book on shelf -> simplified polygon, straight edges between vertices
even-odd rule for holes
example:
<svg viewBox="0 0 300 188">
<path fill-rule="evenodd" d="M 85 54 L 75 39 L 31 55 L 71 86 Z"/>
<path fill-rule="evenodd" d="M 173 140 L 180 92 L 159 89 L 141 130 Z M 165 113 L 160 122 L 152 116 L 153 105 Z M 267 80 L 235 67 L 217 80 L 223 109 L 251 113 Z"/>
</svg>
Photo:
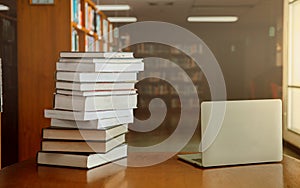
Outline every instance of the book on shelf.
<svg viewBox="0 0 300 188">
<path fill-rule="evenodd" d="M 100 47 L 101 45 L 100 40 L 95 40 L 95 45 L 94 43 L 95 47 L 95 51 L 100 51 Z"/>
<path fill-rule="evenodd" d="M 84 6 L 85 12 L 84 10 L 85 14 L 85 17 L 84 15 L 85 20 L 84 24 L 85 22 L 85 28 L 88 29 L 89 29 L 89 22 L 88 13 L 89 9 L 88 11 L 89 7 L 87 2 L 85 2 Z"/>
<path fill-rule="evenodd" d="M 67 95 L 55 94 L 54 108 L 56 109 L 60 109 L 78 111 L 93 111 L 106 110 L 123 109 L 127 109 L 136 108 L 137 106 L 137 94 L 131 95 L 123 95 L 101 96 L 90 96 L 86 97 L 80 96 L 73 96 Z"/>
<path fill-rule="evenodd" d="M 43 151 L 62 152 L 68 152 L 89 153 L 105 153 L 122 144 L 125 142 L 125 134 L 123 134 L 118 136 L 107 141 L 91 141 L 87 140 L 83 141 L 69 140 L 56 140 L 44 139 L 41 144 L 42 146 L 41 150 Z"/>
<path fill-rule="evenodd" d="M 108 40 L 108 33 L 109 35 L 108 31 L 109 33 L 108 22 L 105 18 L 103 21 L 103 38 L 106 43 L 110 42 Z"/>
<path fill-rule="evenodd" d="M 113 32 L 113 25 L 111 24 L 109 24 L 109 33 L 110 31 L 109 36 L 109 43 L 113 43 L 113 37 L 114 39 Z"/>
<path fill-rule="evenodd" d="M 101 153 L 96 154 L 64 153 L 59 153 L 40 151 L 37 155 L 37 163 L 41 165 L 47 165 L 62 166 L 71 167 L 86 168 L 88 169 L 96 167 L 111 162 L 127 157 L 127 146 L 128 145 L 124 144 L 117 147 L 106 153 L 100 154 Z"/>
<path fill-rule="evenodd" d="M 79 19 L 78 21 L 79 17 L 80 4 L 80 0 L 71 0 L 71 21 L 76 22 L 74 23 L 79 23 Z"/>
<path fill-rule="evenodd" d="M 42 138 L 45 139 L 67 140 L 80 140 L 85 141 L 83 140 L 96 141 L 106 141 L 122 134 L 124 134 L 129 131 L 128 130 L 128 125 L 126 124 L 123 124 L 115 126 L 112 127 L 99 129 L 95 129 L 91 130 L 92 129 L 76 129 L 51 127 L 45 128 L 42 131 Z"/>
<path fill-rule="evenodd" d="M 86 44 L 85 47 L 85 51 L 90 52 L 95 51 L 95 38 L 92 36 L 87 35 L 86 37 L 85 44 Z"/>
<path fill-rule="evenodd" d="M 135 88 L 135 83 L 133 82 L 118 82 L 104 83 L 106 82 L 98 83 L 93 83 L 75 82 L 71 82 L 57 81 L 56 83 L 56 87 L 57 89 L 61 89 L 77 91 L 93 91 L 91 90 L 98 91 L 105 91 L 124 90 L 134 90 Z"/>
<path fill-rule="evenodd" d="M 103 43 L 103 51 L 107 52 L 108 50 L 108 44 L 105 40 Z"/>
<path fill-rule="evenodd" d="M 82 0 L 77 0 L 78 2 L 78 10 L 77 8 L 78 12 L 77 10 L 78 14 L 78 21 L 77 23 L 81 28 L 83 24 L 82 12 L 81 7 L 81 2 L 80 1 Z"/>
<path fill-rule="evenodd" d="M 136 90 L 119 90 L 101 91 L 83 91 L 69 90 L 65 90 L 57 89 L 56 92 L 58 94 L 68 95 L 79 96 L 100 96 L 117 95 L 129 95 L 136 94 Z"/>
<path fill-rule="evenodd" d="M 68 52 L 62 51 L 64 52 L 60 52 L 60 58 L 134 58 L 133 53 L 134 52 Z"/>
<path fill-rule="evenodd" d="M 116 63 L 118 64 L 123 63 L 143 63 L 143 59 L 141 58 L 59 58 L 58 62 L 65 63 Z"/>
<path fill-rule="evenodd" d="M 95 27 L 94 22 L 95 11 L 86 1 L 85 6 L 85 28 L 89 30 L 94 30 Z"/>
<path fill-rule="evenodd" d="M 94 14 L 95 10 L 91 7 L 89 5 L 88 12 L 88 29 L 94 31 L 94 25 L 95 27 L 94 22 Z"/>
<path fill-rule="evenodd" d="M 93 14 L 93 21 L 92 19 L 93 25 L 93 29 L 94 33 L 98 34 L 97 33 L 97 28 L 95 27 L 99 26 L 97 24 L 97 11 L 94 11 Z"/>
<path fill-rule="evenodd" d="M 95 31 L 99 37 L 100 36 L 102 35 L 101 28 L 101 16 L 98 14 L 96 14 L 96 24 Z"/>
<path fill-rule="evenodd" d="M 77 30 L 73 28 L 72 31 L 72 51 L 78 51 L 79 49 L 79 36 Z"/>
<path fill-rule="evenodd" d="M 132 72 L 143 71 L 144 69 L 144 63 L 69 63 L 57 62 L 56 65 L 56 70 L 59 71 L 66 71 L 94 72 Z"/>
<path fill-rule="evenodd" d="M 58 71 L 60 72 L 56 72 L 56 80 L 60 81 L 64 81 L 83 82 L 135 82 L 137 79 L 137 73 L 135 72 L 106 72 L 96 73 L 92 72 L 88 73 L 78 72 L 66 72 Z"/>
<path fill-rule="evenodd" d="M 111 118 L 126 117 L 132 117 L 133 115 L 133 109 L 125 109 L 115 110 L 95 111 L 90 112 L 84 111 L 71 111 L 65 110 L 49 109 L 45 109 L 44 114 L 45 118 L 59 119 L 70 120 L 84 121 L 93 120 L 106 120 Z"/>
</svg>

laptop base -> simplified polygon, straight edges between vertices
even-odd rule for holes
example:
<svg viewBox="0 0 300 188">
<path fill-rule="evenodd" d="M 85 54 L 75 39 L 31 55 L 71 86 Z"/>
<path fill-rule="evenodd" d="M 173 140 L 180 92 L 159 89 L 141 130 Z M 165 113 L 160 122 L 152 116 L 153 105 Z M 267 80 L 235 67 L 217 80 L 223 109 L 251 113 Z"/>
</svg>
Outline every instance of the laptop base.
<svg viewBox="0 0 300 188">
<path fill-rule="evenodd" d="M 200 153 L 197 153 L 193 154 L 187 154 L 177 155 L 178 158 L 184 161 L 196 166 L 203 167 L 202 162 L 202 154 Z"/>
</svg>

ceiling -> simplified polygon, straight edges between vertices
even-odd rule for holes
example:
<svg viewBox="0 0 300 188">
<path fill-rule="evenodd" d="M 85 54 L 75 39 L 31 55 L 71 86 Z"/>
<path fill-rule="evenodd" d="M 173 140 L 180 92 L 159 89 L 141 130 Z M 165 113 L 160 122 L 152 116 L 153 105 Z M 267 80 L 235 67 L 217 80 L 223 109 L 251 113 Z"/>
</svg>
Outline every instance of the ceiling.
<svg viewBox="0 0 300 188">
<path fill-rule="evenodd" d="M 128 4 L 132 7 L 130 11 L 108 12 L 104 12 L 110 16 L 136 16 L 138 19 L 138 21 L 164 21 L 181 25 L 186 22 L 186 18 L 189 16 L 202 15 L 236 15 L 243 18 L 243 15 L 252 10 L 262 1 L 269 1 L 267 0 L 93 0 L 97 3 L 104 4 Z"/>
</svg>

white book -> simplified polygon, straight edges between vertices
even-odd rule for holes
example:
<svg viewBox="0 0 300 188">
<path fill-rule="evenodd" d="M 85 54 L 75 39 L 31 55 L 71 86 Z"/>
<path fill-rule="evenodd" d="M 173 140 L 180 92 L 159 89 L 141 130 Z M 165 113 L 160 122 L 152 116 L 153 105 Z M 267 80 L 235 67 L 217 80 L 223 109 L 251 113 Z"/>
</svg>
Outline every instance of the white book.
<svg viewBox="0 0 300 188">
<path fill-rule="evenodd" d="M 68 95 L 81 96 L 100 96 L 117 95 L 129 95 L 136 94 L 136 90 L 120 90 L 102 91 L 81 91 L 69 90 L 65 90 L 57 89 L 56 92 L 58 94 Z"/>
<path fill-rule="evenodd" d="M 80 91 L 96 91 L 105 90 L 103 91 L 112 90 L 133 90 L 135 87 L 135 83 L 133 82 L 126 82 L 108 83 L 93 83 L 75 82 L 69 82 L 57 81 L 56 84 L 56 88 L 59 89 L 73 90 Z"/>
<path fill-rule="evenodd" d="M 141 58 L 100 58 L 102 59 L 98 58 L 61 58 L 60 57 L 59 62 L 68 63 L 142 63 L 143 61 L 143 59 Z"/>
<path fill-rule="evenodd" d="M 96 141 L 106 141 L 111 139 L 122 134 L 124 134 L 128 132 L 128 124 L 122 124 L 120 125 L 114 126 L 106 128 L 98 129 L 80 129 L 76 128 L 70 129 L 71 128 L 51 127 L 43 128 L 42 133 L 42 137 L 43 139 L 62 140 L 67 140 L 65 141 L 71 140 L 75 140 L 80 141 L 78 140 L 85 141 L 83 140 Z"/>
<path fill-rule="evenodd" d="M 63 152 L 72 152 L 93 153 L 105 153 L 122 144 L 124 144 L 125 140 L 125 134 L 121 135 L 107 141 L 87 141 L 89 140 L 83 141 L 75 141 L 67 140 L 69 141 L 63 140 L 55 140 L 45 139 L 41 141 L 41 149 L 42 151 Z"/>
<path fill-rule="evenodd" d="M 56 80 L 60 80 L 78 82 L 124 82 L 128 81 L 135 82 L 137 79 L 137 73 L 135 72 L 127 72 L 119 73 L 115 72 L 105 73 L 93 73 L 73 72 L 64 72 L 60 71 L 56 73 Z"/>
<path fill-rule="evenodd" d="M 60 52 L 60 58 L 134 58 L 133 53 L 134 52 Z"/>
<path fill-rule="evenodd" d="M 59 119 L 68 120 L 89 121 L 87 120 L 99 120 L 112 118 L 125 117 L 133 117 L 133 110 L 131 109 L 118 110 L 102 111 L 83 112 L 69 111 L 65 110 L 49 109 L 45 109 L 44 114 L 45 118 Z"/>
<path fill-rule="evenodd" d="M 134 117 L 132 116 L 122 116 L 124 117 L 119 117 L 103 119 L 89 120 L 85 121 L 73 120 L 53 119 L 51 119 L 51 123 L 50 126 L 53 127 L 69 128 L 88 129 L 103 129 L 118 125 L 123 124 L 133 123 L 134 119 Z"/>
<path fill-rule="evenodd" d="M 86 168 L 88 169 L 114 161 L 123 158 L 127 157 L 127 146 L 128 145 L 124 144 L 122 145 L 117 147 L 106 153 L 100 154 L 82 154 L 62 153 L 58 153 L 44 152 L 42 151 L 38 152 L 37 157 L 37 163 L 41 165 L 49 165 L 62 166 L 71 167 Z"/>
<path fill-rule="evenodd" d="M 54 107 L 56 109 L 60 109 L 76 111 L 93 111 L 106 110 L 127 109 L 136 108 L 137 106 L 137 95 L 124 95 L 102 96 L 90 96 L 86 97 L 80 96 L 71 96 L 67 95 L 55 94 L 55 98 Z"/>
<path fill-rule="evenodd" d="M 119 160 L 114 160 L 118 164 L 112 163 L 108 163 L 98 167 L 98 165 L 92 168 L 88 170 L 75 170 L 68 167 L 81 168 L 83 166 L 75 166 L 75 164 L 81 164 L 84 160 L 84 164 L 89 161 L 89 156 L 95 154 L 79 154 L 77 155 L 87 156 L 80 160 L 82 158 L 76 155 L 78 154 L 66 154 L 64 155 L 56 155 L 54 156 L 50 155 L 46 155 L 48 164 L 37 164 L 40 165 L 47 165 L 45 166 L 39 166 L 37 172 L 38 177 L 45 180 L 55 180 L 58 182 L 71 182 L 79 186 L 81 185 L 92 184 L 99 182 L 99 180 L 109 177 L 109 182 L 114 182 L 112 183 L 118 182 L 122 181 L 125 176 L 125 170 L 127 169 L 125 165 L 118 165 L 121 164 L 127 164 L 127 158 L 125 157 Z M 67 168 L 52 168 L 46 167 L 49 165 L 67 166 Z M 70 156 L 70 155 L 75 157 L 69 158 L 69 157 L 65 160 L 60 160 L 60 159 L 66 159 L 62 156 Z M 55 160 L 54 164 L 51 164 L 52 160 Z M 39 154 L 37 154 L 37 159 L 39 159 Z M 51 152 L 41 152 L 44 153 L 53 153 Z M 55 161 L 59 159 L 59 162 L 59 163 Z M 79 178 L 73 178 L 77 176 Z M 102 155 L 101 153 L 97 155 Z M 107 156 L 103 158 L 108 158 Z M 116 156 L 115 154 L 112 156 Z M 79 162 L 76 161 L 79 160 Z"/>
<path fill-rule="evenodd" d="M 84 72 L 132 72 L 143 71 L 144 69 L 144 63 L 97 63 L 67 63 L 57 62 L 56 65 L 56 70 L 59 71 L 65 71 Z"/>
</svg>

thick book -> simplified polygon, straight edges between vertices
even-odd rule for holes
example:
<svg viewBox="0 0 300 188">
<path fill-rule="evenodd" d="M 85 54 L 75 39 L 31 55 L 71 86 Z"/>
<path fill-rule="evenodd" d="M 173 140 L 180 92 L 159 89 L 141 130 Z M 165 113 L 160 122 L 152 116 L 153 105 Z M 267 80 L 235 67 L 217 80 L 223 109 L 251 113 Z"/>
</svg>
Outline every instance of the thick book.
<svg viewBox="0 0 300 188">
<path fill-rule="evenodd" d="M 134 58 L 133 52 L 60 52 L 60 58 Z"/>
<path fill-rule="evenodd" d="M 97 111 L 88 112 L 80 111 L 82 112 L 74 111 L 61 110 L 53 109 L 45 109 L 44 112 L 45 119 L 46 118 L 58 119 L 69 120 L 85 121 L 92 120 L 100 120 L 113 118 L 124 117 L 132 117 L 133 115 L 133 110 L 131 109 L 117 110 Z"/>
<path fill-rule="evenodd" d="M 117 147 L 106 153 L 100 154 L 87 154 L 57 153 L 47 152 L 41 151 L 37 153 L 37 163 L 41 165 L 45 165 L 64 166 L 69 167 L 86 168 L 88 169 L 96 167 L 111 162 L 127 157 L 127 146 L 128 145 L 124 144 Z"/>
<path fill-rule="evenodd" d="M 42 140 L 41 146 L 42 145 L 41 151 L 63 152 L 68 152 L 89 153 L 105 153 L 118 146 L 124 143 L 125 141 L 125 134 L 121 135 L 107 141 L 73 141 L 67 140 L 69 141 L 63 140 Z"/>
<path fill-rule="evenodd" d="M 96 141 L 106 141 L 125 133 L 128 132 L 128 126 L 127 124 L 123 124 L 121 125 L 120 125 L 108 128 L 98 129 L 92 129 L 94 130 L 88 129 L 78 129 L 58 128 L 50 127 L 42 129 L 42 138 L 44 139 L 65 140 L 80 140 L 85 141 L 83 140 Z"/>
<path fill-rule="evenodd" d="M 83 168 L 80 166 L 75 166 L 73 161 L 66 164 L 65 160 L 62 165 L 58 165 L 62 162 L 51 164 L 53 163 L 51 159 L 58 159 L 56 155 L 55 158 L 47 158 L 47 161 L 43 161 L 45 164 L 40 163 L 37 169 L 37 173 L 38 177 L 44 180 L 43 182 L 50 182 L 54 181 L 63 182 L 69 183 L 70 182 L 79 186 L 82 185 L 81 187 L 89 183 L 93 184 L 99 182 L 103 178 L 109 177 L 109 182 L 113 182 L 113 183 L 117 182 L 122 181 L 125 176 L 126 165 L 118 165 L 121 164 L 127 164 L 127 158 L 118 159 L 110 163 L 104 164 L 100 166 L 96 166 L 87 170 L 80 170 Z M 57 166 L 64 167 L 68 168 L 57 168 Z M 71 164 L 73 162 L 73 166 L 66 166 Z M 75 170 L 72 168 L 79 168 L 79 170 Z M 49 168 L 49 166 L 54 166 L 54 168 Z M 37 162 L 38 160 L 38 153 L 37 155 Z M 77 158 L 75 155 L 79 155 L 77 154 L 73 155 Z"/>
<path fill-rule="evenodd" d="M 86 121 L 72 120 L 52 119 L 51 118 L 51 122 L 50 126 L 53 127 L 69 128 L 86 129 L 102 129 L 107 128 L 118 125 L 123 124 L 133 123 L 134 119 L 133 115 L 129 116 L 127 116 L 111 118 L 102 119 L 90 120 Z"/>
<path fill-rule="evenodd" d="M 57 72 L 56 73 L 56 80 L 61 81 L 83 82 L 136 82 L 137 80 L 137 73 L 135 72 L 104 72 L 100 73 L 90 72 L 89 73 L 83 72 L 67 72 L 59 71 Z"/>
<path fill-rule="evenodd" d="M 78 111 L 93 111 L 106 110 L 127 109 L 136 108 L 137 106 L 137 95 L 123 95 L 101 96 L 90 96 L 86 97 L 80 96 L 73 96 L 67 95 L 55 94 L 55 98 L 54 107 L 56 109 L 60 109 Z"/>
<path fill-rule="evenodd" d="M 83 72 L 134 72 L 143 71 L 144 69 L 144 63 L 69 63 L 57 62 L 56 66 L 56 70 L 59 71 L 64 71 Z"/>
<path fill-rule="evenodd" d="M 104 83 L 94 83 L 76 82 L 71 82 L 57 81 L 56 83 L 56 87 L 57 89 L 61 89 L 77 91 L 93 91 L 91 90 L 98 91 L 105 91 L 124 90 L 131 90 L 135 89 L 135 82 L 126 82 Z"/>
<path fill-rule="evenodd" d="M 64 63 L 142 63 L 143 61 L 143 59 L 141 58 L 100 58 L 102 59 L 98 58 L 61 58 L 57 61 Z"/>
<path fill-rule="evenodd" d="M 118 90 L 102 91 L 104 90 L 96 91 L 85 91 L 67 90 L 57 89 L 56 92 L 58 94 L 68 95 L 81 96 L 100 96 L 117 95 L 129 95 L 136 94 L 136 90 L 135 89 L 131 90 Z"/>
</svg>

